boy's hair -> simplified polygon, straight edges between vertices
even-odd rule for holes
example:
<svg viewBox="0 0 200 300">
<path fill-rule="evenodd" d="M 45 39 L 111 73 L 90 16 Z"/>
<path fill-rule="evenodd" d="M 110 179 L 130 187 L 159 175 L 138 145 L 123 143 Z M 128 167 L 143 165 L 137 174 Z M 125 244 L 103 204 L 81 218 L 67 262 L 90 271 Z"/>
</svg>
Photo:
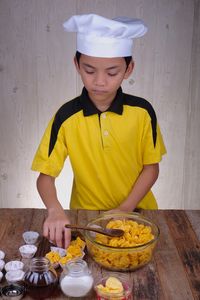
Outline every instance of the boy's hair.
<svg viewBox="0 0 200 300">
<path fill-rule="evenodd" d="M 128 66 L 132 59 L 132 56 L 126 56 L 128 57 L 124 57 L 127 67 L 128 67 Z M 82 54 L 78 51 L 77 50 L 75 56 L 78 63 L 79 66 L 79 62 L 81 55 Z"/>
</svg>

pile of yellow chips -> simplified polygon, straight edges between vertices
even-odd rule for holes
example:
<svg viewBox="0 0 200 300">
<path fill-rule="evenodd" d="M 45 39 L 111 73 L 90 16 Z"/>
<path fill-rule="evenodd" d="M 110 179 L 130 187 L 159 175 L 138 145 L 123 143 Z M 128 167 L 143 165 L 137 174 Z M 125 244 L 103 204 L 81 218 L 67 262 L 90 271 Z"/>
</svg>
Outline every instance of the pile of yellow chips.
<svg viewBox="0 0 200 300">
<path fill-rule="evenodd" d="M 123 248 L 124 247 L 132 247 L 142 245 L 150 241 L 154 238 L 154 236 L 151 231 L 151 227 L 146 225 L 140 224 L 135 221 L 129 220 L 124 220 L 126 219 L 122 220 L 112 220 L 108 223 L 106 227 L 112 229 L 110 228 L 115 228 L 124 230 L 124 235 L 120 237 L 111 237 L 100 234 L 96 234 L 96 236 L 95 240 L 99 243 L 110 246 Z"/>
<path fill-rule="evenodd" d="M 95 241 L 104 246 L 110 246 L 114 248 L 109 248 L 102 247 L 87 240 L 87 244 L 89 251 L 96 262 L 105 267 L 111 270 L 129 270 L 138 268 L 150 261 L 154 247 L 155 247 L 155 243 L 150 244 L 142 248 L 142 246 L 155 238 L 150 228 L 152 227 L 137 223 L 136 221 L 124 219 L 122 220 L 113 219 L 107 224 L 106 228 L 116 228 L 123 229 L 125 233 L 120 237 L 110 237 L 100 234 L 96 234 Z M 141 246 L 141 248 L 132 248 L 130 247 Z"/>
<path fill-rule="evenodd" d="M 56 265 L 54 264 L 59 264 L 64 265 L 69 261 L 73 259 L 83 257 L 84 253 L 83 251 L 85 246 L 85 242 L 78 237 L 77 236 L 76 240 L 71 241 L 71 242 L 69 246 L 66 250 L 66 255 L 62 257 L 61 257 L 59 253 L 55 251 L 51 251 L 46 254 L 46 258 L 48 258 L 51 264 Z"/>
<path fill-rule="evenodd" d="M 124 289 L 122 284 L 120 280 L 115 277 L 111 276 L 106 280 L 105 285 L 100 284 L 96 286 L 96 288 L 98 291 L 98 293 L 107 294 L 114 294 L 123 295 L 123 293 Z"/>
</svg>

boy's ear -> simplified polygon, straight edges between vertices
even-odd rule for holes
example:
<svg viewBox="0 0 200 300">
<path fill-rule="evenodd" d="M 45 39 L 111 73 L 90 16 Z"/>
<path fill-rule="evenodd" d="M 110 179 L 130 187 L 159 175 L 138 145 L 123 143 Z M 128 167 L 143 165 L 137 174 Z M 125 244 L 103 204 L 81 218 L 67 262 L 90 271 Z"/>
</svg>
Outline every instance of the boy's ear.
<svg viewBox="0 0 200 300">
<path fill-rule="evenodd" d="M 74 62 L 77 72 L 80 73 L 80 70 L 78 62 L 76 58 L 76 55 L 74 58 Z"/>
<path fill-rule="evenodd" d="M 124 78 L 124 79 L 128 79 L 131 74 L 132 74 L 134 67 L 134 62 L 132 59 L 128 66 L 125 73 Z"/>
</svg>

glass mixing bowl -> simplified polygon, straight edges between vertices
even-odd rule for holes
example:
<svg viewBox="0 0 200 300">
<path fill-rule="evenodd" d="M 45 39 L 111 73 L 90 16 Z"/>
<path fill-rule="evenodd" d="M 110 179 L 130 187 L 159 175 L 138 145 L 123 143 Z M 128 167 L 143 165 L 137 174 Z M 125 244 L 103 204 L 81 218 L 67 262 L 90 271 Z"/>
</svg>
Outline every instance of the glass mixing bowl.
<svg viewBox="0 0 200 300">
<path fill-rule="evenodd" d="M 89 253 L 95 262 L 107 269 L 114 271 L 128 271 L 137 269 L 147 264 L 151 260 L 155 246 L 159 237 L 160 231 L 157 225 L 147 218 L 138 213 L 105 213 L 92 220 L 86 226 L 117 228 L 123 229 L 126 233 L 121 237 L 117 237 L 111 238 L 104 235 L 96 234 L 94 232 L 86 231 L 85 234 L 86 245 Z"/>
</svg>

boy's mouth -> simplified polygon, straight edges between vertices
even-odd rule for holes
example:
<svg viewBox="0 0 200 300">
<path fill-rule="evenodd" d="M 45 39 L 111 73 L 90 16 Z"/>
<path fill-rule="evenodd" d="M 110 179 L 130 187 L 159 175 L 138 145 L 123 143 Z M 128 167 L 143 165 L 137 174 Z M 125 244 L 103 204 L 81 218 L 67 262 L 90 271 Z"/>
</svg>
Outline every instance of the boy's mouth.
<svg viewBox="0 0 200 300">
<path fill-rule="evenodd" d="M 92 90 L 92 93 L 99 94 L 106 94 L 108 92 L 104 90 Z"/>
</svg>

